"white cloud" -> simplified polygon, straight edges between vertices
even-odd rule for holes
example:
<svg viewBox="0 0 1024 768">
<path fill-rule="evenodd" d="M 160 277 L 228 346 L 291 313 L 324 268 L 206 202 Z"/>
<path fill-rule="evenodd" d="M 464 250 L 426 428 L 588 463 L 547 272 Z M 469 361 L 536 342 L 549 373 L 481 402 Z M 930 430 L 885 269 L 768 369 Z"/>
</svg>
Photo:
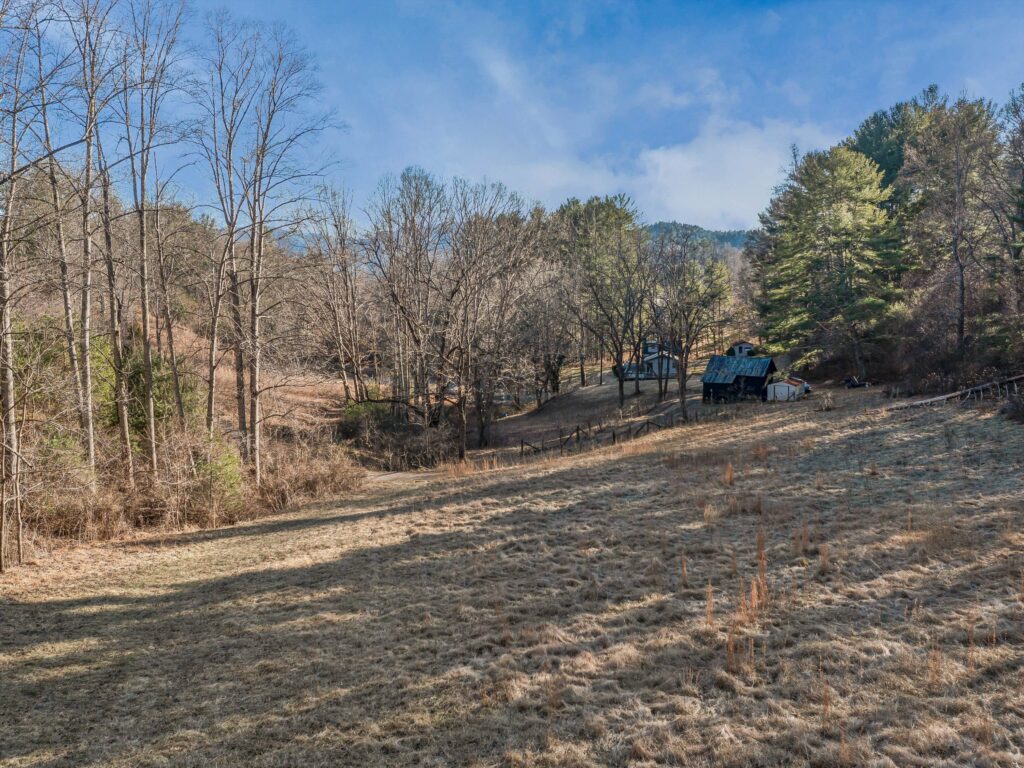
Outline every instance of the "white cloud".
<svg viewBox="0 0 1024 768">
<path fill-rule="evenodd" d="M 803 151 L 830 146 L 839 139 L 813 124 L 768 120 L 760 125 L 711 116 L 691 142 L 643 150 L 636 159 L 636 173 L 628 180 L 622 180 L 625 190 L 632 195 L 649 220 L 670 219 L 721 229 L 743 228 L 755 225 L 757 213 L 765 207 L 773 188 L 782 178 L 790 157 L 790 148 L 794 143 Z"/>
<path fill-rule="evenodd" d="M 643 85 L 636 91 L 636 100 L 638 104 L 658 110 L 665 109 L 680 109 L 692 105 L 694 100 L 693 95 L 666 82 L 650 82 Z"/>
<path fill-rule="evenodd" d="M 571 87 L 544 77 L 513 55 L 500 43 L 475 41 L 464 50 L 486 89 L 468 101 L 457 83 L 422 73 L 378 94 L 383 100 L 380 125 L 353 132 L 367 143 L 364 152 L 353 153 L 356 163 L 365 163 L 364 177 L 376 178 L 383 172 L 402 170 L 399 164 L 416 163 L 445 178 L 456 175 L 473 180 L 491 178 L 552 209 L 568 198 L 624 192 L 633 197 L 646 220 L 672 219 L 712 228 L 742 228 L 754 226 L 775 185 L 782 179 L 794 143 L 804 150 L 826 147 L 839 139 L 813 123 L 778 120 L 751 121 L 729 117 L 738 110 L 738 94 L 715 67 L 694 68 L 681 76 L 644 82 L 631 95 L 627 86 L 598 67 L 578 69 Z M 672 121 L 679 126 L 679 138 L 660 145 L 644 144 L 633 128 L 643 129 L 642 121 L 616 127 L 619 139 L 609 140 L 608 127 L 629 114 L 630 107 L 641 104 L 655 111 L 674 109 Z M 399 163 L 384 167 L 374 149 L 383 140 L 386 145 L 400 148 Z M 400 121 L 382 116 L 400 114 Z"/>
</svg>

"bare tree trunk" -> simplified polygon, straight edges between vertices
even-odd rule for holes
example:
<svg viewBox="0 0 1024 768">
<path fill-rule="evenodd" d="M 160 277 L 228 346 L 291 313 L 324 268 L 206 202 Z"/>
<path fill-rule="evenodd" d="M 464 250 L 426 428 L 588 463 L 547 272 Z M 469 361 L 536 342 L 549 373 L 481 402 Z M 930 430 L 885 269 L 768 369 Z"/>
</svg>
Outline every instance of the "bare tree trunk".
<svg viewBox="0 0 1024 768">
<path fill-rule="evenodd" d="M 0 484 L 0 574 L 3 574 L 7 569 L 7 509 L 6 486 L 6 478 Z"/>
<path fill-rule="evenodd" d="M 678 395 L 682 420 L 685 422 L 689 422 L 689 417 L 687 401 L 687 389 L 689 354 L 689 349 L 684 348 L 681 352 L 677 369 Z"/>
<path fill-rule="evenodd" d="M 19 509 L 17 500 L 20 490 L 18 479 L 19 464 L 18 459 L 19 444 L 15 410 L 16 406 L 11 280 L 12 257 L 11 222 L 15 183 L 10 181 L 7 191 L 0 235 L 0 404 L 3 429 L 3 480 L 2 519 L 0 523 L 6 539 L 7 519 L 8 487 L 13 491 L 16 509 Z M 0 550 L 6 558 L 6 541 L 0 544 Z M 12 147 L 12 161 L 17 157 Z M 20 550 L 20 532 L 17 542 Z M 15 522 L 20 528 L 20 519 Z"/>
<path fill-rule="evenodd" d="M 219 345 L 219 328 L 223 295 L 223 287 L 225 260 L 223 255 L 218 262 L 215 270 L 208 341 L 206 373 L 207 377 L 206 408 L 205 423 L 208 439 L 212 441 L 214 436 L 215 414 L 216 374 L 218 365 Z"/>
<path fill-rule="evenodd" d="M 64 326 L 68 357 L 76 399 L 80 428 L 85 449 L 86 416 L 85 399 L 82 387 L 82 379 L 75 337 L 75 322 L 64 227 L 64 205 L 59 186 L 57 175 L 57 162 L 51 153 L 47 163 L 47 172 L 54 215 L 55 232 L 64 318 Z M 48 104 L 42 52 L 42 43 L 40 42 L 37 51 L 39 65 L 40 97 L 40 115 L 43 131 L 44 149 L 49 153 L 53 151 L 48 116 Z"/>
<path fill-rule="evenodd" d="M 260 375 L 262 338 L 261 333 L 261 303 L 264 249 L 264 236 L 262 223 L 257 223 L 254 228 L 253 239 L 251 245 L 253 258 L 250 273 L 250 339 L 249 362 L 249 458 L 254 481 L 257 487 L 262 484 L 261 421 L 261 394 Z"/>
<path fill-rule="evenodd" d="M 958 244 L 954 244 L 954 259 L 957 271 L 957 347 L 959 358 L 963 359 L 966 352 L 966 266 L 959 252 Z"/>
<path fill-rule="evenodd" d="M 140 295 L 142 330 L 142 340 L 145 387 L 144 403 L 146 415 L 147 458 L 151 480 L 155 480 L 157 476 L 157 456 L 152 347 L 152 318 L 150 300 L 148 257 L 148 239 L 145 195 L 143 194 L 137 212 L 140 269 Z M 143 193 L 145 189 L 145 173 L 141 178 Z"/>
<path fill-rule="evenodd" d="M 94 493 L 96 488 L 95 468 L 96 464 L 95 438 L 92 391 L 91 332 L 92 264 L 92 249 L 91 214 L 93 150 L 93 140 L 91 131 L 86 143 L 82 197 L 82 228 L 83 234 L 82 257 L 82 272 L 80 310 L 80 324 L 81 388 L 84 400 L 84 425 L 87 462 L 90 469 L 89 490 Z"/>
<path fill-rule="evenodd" d="M 102 196 L 103 206 L 101 214 L 104 236 L 109 326 L 114 373 L 115 404 L 118 422 L 119 439 L 126 480 L 130 487 L 134 487 L 134 462 L 128 408 L 128 397 L 124 353 L 122 304 L 118 295 L 110 203 L 110 184 L 108 175 L 105 171 L 102 175 Z"/>
<path fill-rule="evenodd" d="M 180 424 L 184 425 L 186 418 L 174 337 L 173 320 L 170 308 L 170 292 L 168 268 L 164 251 L 159 198 L 154 211 L 154 220 L 158 265 L 158 274 L 162 296 L 160 303 L 163 311 L 165 328 L 167 339 L 167 349 L 171 368 L 177 416 Z"/>
<path fill-rule="evenodd" d="M 246 401 L 245 362 L 243 345 L 244 333 L 241 312 L 240 284 L 234 244 L 233 240 L 229 243 L 228 262 L 229 297 L 233 331 L 232 341 L 234 357 L 236 413 L 240 447 L 244 459 L 248 461 L 248 448 L 249 442 L 247 424 Z"/>
<path fill-rule="evenodd" d="M 616 353 L 615 360 L 618 389 L 618 403 L 620 411 L 624 408 L 625 398 L 624 389 L 625 373 L 624 368 L 623 353 L 620 351 Z"/>
</svg>

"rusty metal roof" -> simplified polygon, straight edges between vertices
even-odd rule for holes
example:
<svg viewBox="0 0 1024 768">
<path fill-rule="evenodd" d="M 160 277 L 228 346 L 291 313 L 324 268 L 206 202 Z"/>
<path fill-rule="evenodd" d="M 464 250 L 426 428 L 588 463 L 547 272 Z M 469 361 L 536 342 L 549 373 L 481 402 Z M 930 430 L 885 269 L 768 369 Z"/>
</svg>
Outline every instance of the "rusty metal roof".
<svg viewBox="0 0 1024 768">
<path fill-rule="evenodd" d="M 737 376 L 743 376 L 755 378 L 764 378 L 777 370 L 772 357 L 742 357 L 719 355 L 713 355 L 708 362 L 702 379 L 702 383 L 717 384 L 731 384 Z"/>
</svg>

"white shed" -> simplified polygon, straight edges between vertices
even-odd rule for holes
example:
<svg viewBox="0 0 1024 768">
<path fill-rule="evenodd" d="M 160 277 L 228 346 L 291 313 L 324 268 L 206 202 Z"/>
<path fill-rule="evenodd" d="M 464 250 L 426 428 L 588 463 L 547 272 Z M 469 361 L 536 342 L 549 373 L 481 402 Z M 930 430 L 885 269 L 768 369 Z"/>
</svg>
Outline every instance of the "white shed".
<svg viewBox="0 0 1024 768">
<path fill-rule="evenodd" d="M 734 343 L 727 354 L 738 357 L 749 357 L 753 355 L 754 345 L 746 341 L 739 341 Z"/>
<path fill-rule="evenodd" d="M 806 395 L 806 389 L 804 383 L 801 381 L 789 379 L 770 383 L 767 386 L 766 400 L 769 402 L 783 402 L 800 400 Z"/>
</svg>

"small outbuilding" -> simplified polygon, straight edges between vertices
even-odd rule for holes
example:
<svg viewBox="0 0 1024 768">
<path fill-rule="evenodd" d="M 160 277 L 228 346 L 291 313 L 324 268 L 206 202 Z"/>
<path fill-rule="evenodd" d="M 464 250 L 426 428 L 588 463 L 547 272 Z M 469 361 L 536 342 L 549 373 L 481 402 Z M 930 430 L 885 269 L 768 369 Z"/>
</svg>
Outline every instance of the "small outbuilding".
<svg viewBox="0 0 1024 768">
<path fill-rule="evenodd" d="M 736 341 L 729 349 L 726 354 L 729 356 L 742 357 L 748 357 L 752 356 L 754 348 L 753 344 L 747 341 Z"/>
<path fill-rule="evenodd" d="M 734 401 L 750 397 L 764 398 L 769 377 L 777 371 L 774 361 L 771 357 L 758 357 L 714 355 L 709 360 L 702 378 L 704 401 Z"/>
<path fill-rule="evenodd" d="M 768 383 L 766 389 L 766 400 L 769 402 L 788 402 L 800 400 L 806 396 L 808 387 L 802 380 L 794 379 L 793 378 Z"/>
</svg>

